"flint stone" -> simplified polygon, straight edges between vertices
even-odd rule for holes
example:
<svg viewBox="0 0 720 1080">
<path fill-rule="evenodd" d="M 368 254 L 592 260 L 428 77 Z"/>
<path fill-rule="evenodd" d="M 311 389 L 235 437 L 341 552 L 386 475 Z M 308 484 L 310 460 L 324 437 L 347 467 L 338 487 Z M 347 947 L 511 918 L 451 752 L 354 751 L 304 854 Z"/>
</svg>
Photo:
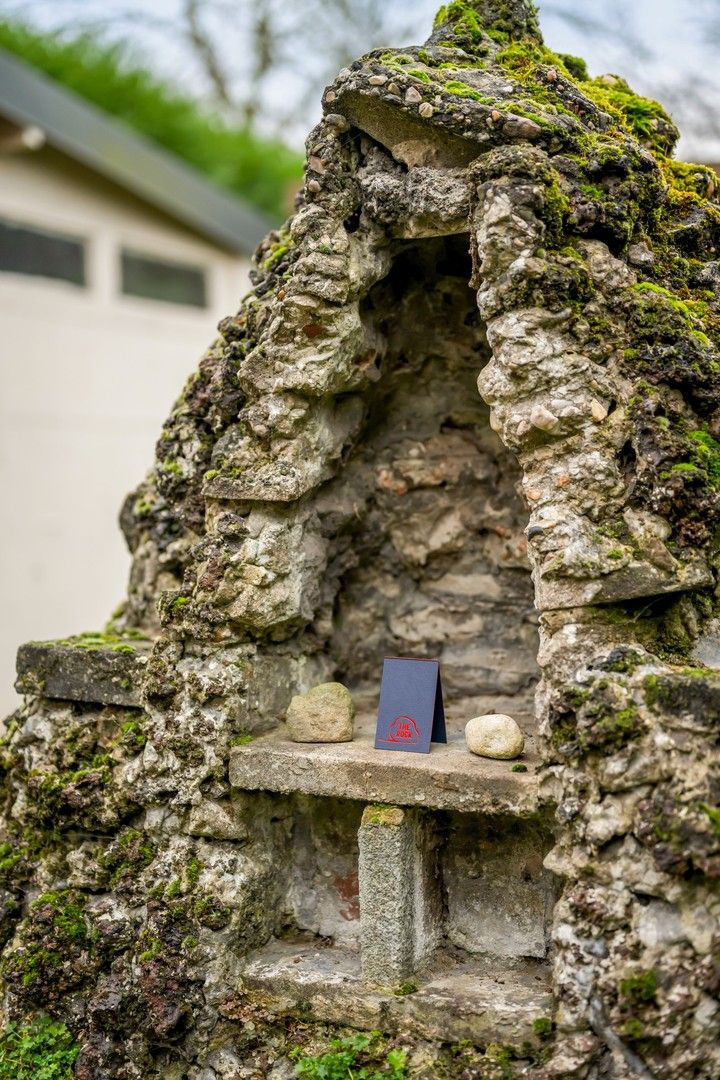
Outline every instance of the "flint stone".
<svg viewBox="0 0 720 1080">
<path fill-rule="evenodd" d="M 288 732 L 292 742 L 318 742 L 322 743 L 351 741 L 353 737 L 354 704 L 350 693 L 345 686 L 336 682 L 319 684 L 304 694 L 294 696 L 289 705 L 286 716 Z"/>
<path fill-rule="evenodd" d="M 514 759 L 522 753 L 524 746 L 524 736 L 517 722 L 506 714 L 486 714 L 469 720 L 465 728 L 465 735 L 468 748 L 471 752 L 480 756 L 498 759 Z"/>
</svg>

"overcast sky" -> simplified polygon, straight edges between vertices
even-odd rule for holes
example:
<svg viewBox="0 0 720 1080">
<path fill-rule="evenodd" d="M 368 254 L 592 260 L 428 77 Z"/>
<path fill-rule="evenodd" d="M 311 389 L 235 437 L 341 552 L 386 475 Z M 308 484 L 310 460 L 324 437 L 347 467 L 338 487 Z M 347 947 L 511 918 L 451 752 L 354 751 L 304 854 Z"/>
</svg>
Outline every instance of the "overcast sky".
<svg viewBox="0 0 720 1080">
<path fill-rule="evenodd" d="M 720 0 L 608 0 L 540 0 L 541 22 L 547 44 L 555 50 L 585 56 L 593 75 L 611 71 L 624 75 L 635 89 L 668 103 L 687 132 L 679 151 L 685 159 L 720 160 L 720 137 L 705 133 L 692 100 L 700 78 L 704 83 L 704 98 L 712 103 L 720 94 L 716 48 L 707 45 L 707 24 L 715 15 L 720 26 Z M 85 20 L 104 24 L 108 37 L 121 37 L 133 42 L 157 70 L 179 82 L 185 89 L 203 91 L 202 76 L 181 44 L 160 26 L 152 27 L 152 19 L 174 19 L 181 0 L 0 0 L 0 14 L 20 16 L 52 30 Z M 323 73 L 324 28 L 319 25 L 308 50 L 268 83 L 265 91 L 270 108 L 288 108 L 284 129 L 285 139 L 299 146 L 307 128 L 319 114 L 317 80 Z M 357 54 L 379 44 L 398 45 L 423 41 L 429 29 L 438 0 L 385 0 L 380 40 L 353 42 Z M 243 71 L 243 39 L 247 43 L 246 22 L 254 0 L 212 0 L 225 8 L 216 26 L 226 68 Z M 117 16 L 135 7 L 144 18 L 117 21 Z M 585 17 L 602 26 L 602 31 L 580 25 Z M 302 0 L 298 0 L 286 10 L 302 9 Z M 311 104 L 303 104 L 309 87 Z M 355 0 L 359 8 L 366 0 Z"/>
</svg>

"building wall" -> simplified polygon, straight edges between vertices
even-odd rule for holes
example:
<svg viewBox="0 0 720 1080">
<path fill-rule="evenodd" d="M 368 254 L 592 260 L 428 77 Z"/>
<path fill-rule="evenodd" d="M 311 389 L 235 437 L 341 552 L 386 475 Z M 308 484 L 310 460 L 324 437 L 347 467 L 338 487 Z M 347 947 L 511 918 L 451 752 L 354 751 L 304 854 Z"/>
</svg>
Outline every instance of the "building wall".
<svg viewBox="0 0 720 1080">
<path fill-rule="evenodd" d="M 85 288 L 39 277 L 0 273 L 0 489 L 5 523 L 0 535 L 0 585 L 3 613 L 0 623 L 0 711 L 13 708 L 14 652 L 21 641 L 55 637 L 102 626 L 124 592 L 129 560 L 116 518 L 124 495 L 137 484 L 152 461 L 154 443 L 174 399 L 201 352 L 211 342 L 218 318 L 236 309 L 247 284 L 247 261 L 226 253 L 51 150 L 0 157 L 0 218 L 86 238 L 88 284 Z M 145 254 L 204 267 L 207 271 L 208 307 L 201 309 L 120 295 L 119 254 L 121 244 Z"/>
</svg>

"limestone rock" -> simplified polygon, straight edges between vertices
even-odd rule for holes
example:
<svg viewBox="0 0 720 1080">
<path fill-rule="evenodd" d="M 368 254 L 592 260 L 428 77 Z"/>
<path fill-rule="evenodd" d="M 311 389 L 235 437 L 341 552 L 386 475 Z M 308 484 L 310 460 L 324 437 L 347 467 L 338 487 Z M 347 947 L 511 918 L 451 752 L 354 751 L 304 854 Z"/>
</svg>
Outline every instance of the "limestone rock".
<svg viewBox="0 0 720 1080">
<path fill-rule="evenodd" d="M 469 750 L 479 756 L 497 759 L 512 759 L 521 755 L 524 745 L 524 736 L 516 721 L 510 716 L 503 714 L 486 714 L 472 719 L 466 724 L 465 731 L 466 742 Z"/>
<path fill-rule="evenodd" d="M 304 694 L 293 696 L 286 714 L 288 731 L 291 739 L 297 742 L 343 742 L 352 740 L 353 732 L 354 704 L 349 691 L 341 683 L 331 682 L 318 685 Z"/>
<path fill-rule="evenodd" d="M 215 838 L 223 840 L 242 840 L 247 839 L 247 828 L 240 820 L 230 804 L 217 802 L 210 800 L 203 800 L 191 808 L 187 828 L 189 835 Z"/>
</svg>

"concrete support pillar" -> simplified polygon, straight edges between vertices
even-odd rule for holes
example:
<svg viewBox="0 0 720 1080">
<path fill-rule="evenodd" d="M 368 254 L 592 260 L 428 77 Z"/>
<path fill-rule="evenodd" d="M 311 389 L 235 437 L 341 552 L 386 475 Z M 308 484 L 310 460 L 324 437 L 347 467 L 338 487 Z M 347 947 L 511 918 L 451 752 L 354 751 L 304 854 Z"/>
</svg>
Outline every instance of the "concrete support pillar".
<svg viewBox="0 0 720 1080">
<path fill-rule="evenodd" d="M 440 877 L 436 858 L 437 846 L 428 816 L 421 810 L 393 807 L 368 806 L 364 811 L 359 834 L 359 880 L 361 923 L 361 953 L 363 977 L 370 984 L 388 987 L 409 979 L 423 960 L 438 946 L 441 932 L 441 900 Z"/>
</svg>

